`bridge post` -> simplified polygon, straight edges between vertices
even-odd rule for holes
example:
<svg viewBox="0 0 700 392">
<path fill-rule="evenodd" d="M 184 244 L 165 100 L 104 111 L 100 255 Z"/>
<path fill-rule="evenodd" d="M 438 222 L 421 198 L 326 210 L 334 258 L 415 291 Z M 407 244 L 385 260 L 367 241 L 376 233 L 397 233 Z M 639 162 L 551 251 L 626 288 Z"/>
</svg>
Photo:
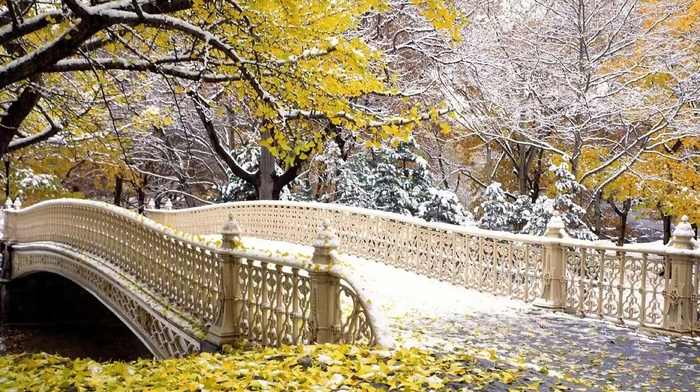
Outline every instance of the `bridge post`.
<svg viewBox="0 0 700 392">
<path fill-rule="evenodd" d="M 545 255 L 543 261 L 542 292 L 542 296 L 533 302 L 533 306 L 555 310 L 564 310 L 565 306 L 566 282 L 565 278 L 566 270 L 566 263 L 565 250 L 557 240 L 565 237 L 564 223 L 556 210 L 547 225 L 547 230 L 544 236 L 552 241 L 544 245 Z"/>
<path fill-rule="evenodd" d="M 326 218 L 313 242 L 314 250 L 312 261 L 316 266 L 309 272 L 311 289 L 310 298 L 311 313 L 310 315 L 311 343 L 337 343 L 340 338 L 341 313 L 340 308 L 339 279 L 328 272 L 334 261 L 331 252 L 339 247 L 339 240 L 330 225 L 330 221 Z"/>
<path fill-rule="evenodd" d="M 698 319 L 696 304 L 700 299 L 693 284 L 693 275 L 694 261 L 689 254 L 673 254 L 670 261 L 670 273 L 666 273 L 665 288 L 662 293 L 664 298 L 663 325 L 664 329 L 680 333 L 689 333 L 696 328 L 695 324 Z M 679 250 L 693 251 L 695 247 L 692 241 L 695 234 L 688 220 L 687 216 L 683 216 L 674 231 L 673 238 L 667 246 Z"/>
<path fill-rule="evenodd" d="M 240 260 L 232 254 L 221 253 L 222 273 L 222 298 L 223 306 L 216 322 L 211 326 L 205 339 L 207 342 L 219 348 L 234 341 L 238 336 L 238 327 L 237 323 L 241 312 L 242 300 L 242 295 L 238 273 L 238 267 Z M 235 249 L 240 243 L 241 229 L 231 213 L 229 219 L 224 225 L 221 232 L 222 238 L 222 248 L 227 249 Z"/>
<path fill-rule="evenodd" d="M 1 212 L 3 215 L 2 256 L 0 263 L 0 321 L 5 320 L 9 320 L 11 305 L 10 290 L 8 284 L 12 277 L 12 258 L 11 245 L 14 243 L 16 235 L 15 230 L 15 216 L 12 211 L 13 207 L 12 200 L 8 197 L 5 204 L 5 209 Z"/>
<path fill-rule="evenodd" d="M 2 240 L 3 244 L 2 249 L 2 261 L 0 264 L 0 280 L 10 280 L 12 267 L 11 256 L 11 245 L 15 242 L 16 234 L 15 224 L 16 218 L 15 213 L 12 211 L 14 206 L 10 198 L 6 199 L 5 208 L 2 212 L 3 216 L 3 231 Z"/>
</svg>

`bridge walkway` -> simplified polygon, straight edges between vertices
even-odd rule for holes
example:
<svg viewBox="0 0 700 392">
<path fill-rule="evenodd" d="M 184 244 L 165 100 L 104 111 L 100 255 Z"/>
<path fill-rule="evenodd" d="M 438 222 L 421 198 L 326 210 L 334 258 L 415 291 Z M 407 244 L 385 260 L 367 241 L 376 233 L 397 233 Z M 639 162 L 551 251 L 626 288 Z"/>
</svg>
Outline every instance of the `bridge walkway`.
<svg viewBox="0 0 700 392">
<path fill-rule="evenodd" d="M 543 386 L 576 377 L 594 381 L 599 386 L 614 387 L 618 390 L 700 390 L 700 338 L 678 338 L 619 326 L 607 321 L 596 320 L 543 310 L 518 300 L 513 300 L 453 285 L 377 262 L 340 253 L 338 257 L 345 266 L 353 270 L 365 281 L 366 295 L 384 311 L 397 346 L 414 346 L 427 347 L 439 351 L 460 351 L 504 367 L 524 367 L 532 369 L 533 378 L 541 378 Z M 244 246 L 271 252 L 310 253 L 314 248 L 285 242 L 264 240 L 243 237 Z"/>
</svg>

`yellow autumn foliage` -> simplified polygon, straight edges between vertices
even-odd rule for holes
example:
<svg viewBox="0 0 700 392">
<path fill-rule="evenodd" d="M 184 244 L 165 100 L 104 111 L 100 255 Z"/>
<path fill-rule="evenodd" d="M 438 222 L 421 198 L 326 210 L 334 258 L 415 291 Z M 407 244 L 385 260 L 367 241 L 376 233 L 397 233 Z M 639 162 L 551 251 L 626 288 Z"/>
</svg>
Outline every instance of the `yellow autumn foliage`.
<svg viewBox="0 0 700 392">
<path fill-rule="evenodd" d="M 101 363 L 85 359 L 74 360 L 46 354 L 25 354 L 0 357 L 0 388 L 37 391 L 64 390 L 87 391 L 130 391 L 137 390 L 160 391 L 241 391 L 274 390 L 297 391 L 319 390 L 388 391 L 419 391 L 464 388 L 471 390 L 482 389 L 493 384 L 510 391 L 535 390 L 545 381 L 528 373 L 526 368 L 490 366 L 467 354 L 453 353 L 437 353 L 426 349 L 404 348 L 389 351 L 351 345 L 314 345 L 259 349 L 250 351 L 230 351 L 224 354 L 204 353 L 181 359 L 153 360 L 140 360 L 128 363 Z M 579 384 L 582 388 L 593 386 L 591 382 L 567 376 L 566 381 L 557 381 L 550 385 L 558 390 L 568 390 Z"/>
</svg>

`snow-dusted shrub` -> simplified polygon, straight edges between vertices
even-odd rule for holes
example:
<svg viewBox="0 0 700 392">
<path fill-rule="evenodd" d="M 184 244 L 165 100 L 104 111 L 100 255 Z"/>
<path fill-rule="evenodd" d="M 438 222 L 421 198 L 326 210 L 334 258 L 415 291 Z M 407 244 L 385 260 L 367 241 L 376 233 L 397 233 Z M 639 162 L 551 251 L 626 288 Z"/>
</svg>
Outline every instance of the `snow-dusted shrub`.
<svg viewBox="0 0 700 392">
<path fill-rule="evenodd" d="M 534 235 L 543 235 L 546 231 L 547 225 L 553 214 L 554 206 L 554 200 L 543 195 L 539 197 L 533 206 L 529 219 L 527 223 L 522 230 L 523 233 Z"/>
<path fill-rule="evenodd" d="M 18 196 L 25 202 L 30 201 L 35 202 L 69 195 L 63 185 L 61 180 L 58 176 L 51 174 L 35 173 L 32 168 L 19 168 L 12 176 L 17 187 L 11 187 L 11 190 L 15 195 L 10 194 L 10 198 Z"/>
<path fill-rule="evenodd" d="M 532 214 L 533 206 L 530 195 L 519 195 L 513 203 L 509 221 L 511 229 L 515 232 L 521 231 L 526 226 L 530 219 Z"/>
<path fill-rule="evenodd" d="M 484 189 L 482 193 L 482 201 L 480 205 L 477 209 L 479 215 L 481 216 L 477 223 L 478 227 L 489 230 L 506 231 L 510 230 L 510 217 L 513 209 L 511 204 L 506 200 L 506 196 L 499 182 L 494 182 Z"/>
<path fill-rule="evenodd" d="M 419 205 L 417 216 L 429 222 L 439 222 L 466 226 L 474 224 L 473 217 L 462 205 L 459 201 L 455 193 L 448 190 L 442 190 L 434 188 L 429 188 L 429 195 L 424 202 Z"/>
<path fill-rule="evenodd" d="M 574 176 L 569 170 L 568 165 L 564 162 L 558 166 L 552 165 L 549 170 L 553 173 L 556 181 L 555 185 L 557 192 L 554 201 L 553 208 L 558 211 L 564 223 L 567 234 L 574 238 L 588 240 L 598 239 L 590 230 L 583 220 L 585 214 L 585 210 L 575 202 L 575 196 L 585 189 L 581 184 L 576 181 Z"/>
</svg>

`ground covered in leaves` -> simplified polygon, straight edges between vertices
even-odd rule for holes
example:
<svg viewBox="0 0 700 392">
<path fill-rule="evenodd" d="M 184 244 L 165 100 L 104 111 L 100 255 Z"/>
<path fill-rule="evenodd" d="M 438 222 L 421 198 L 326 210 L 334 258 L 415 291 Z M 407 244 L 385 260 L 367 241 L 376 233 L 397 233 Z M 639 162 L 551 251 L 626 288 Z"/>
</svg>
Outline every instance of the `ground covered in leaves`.
<svg viewBox="0 0 700 392">
<path fill-rule="evenodd" d="M 144 390 L 154 391 L 275 390 L 299 391 L 318 390 L 377 390 L 412 391 L 445 390 L 565 390 L 574 389 L 587 390 L 592 384 L 575 379 L 554 379 L 524 366 L 503 365 L 459 352 L 441 353 L 419 348 L 402 348 L 395 350 L 380 350 L 348 345 L 321 345 L 239 351 L 232 351 L 222 354 L 202 354 L 183 359 L 155 360 L 142 360 L 125 363 L 119 362 L 101 363 L 90 360 L 73 360 L 46 354 L 23 354 L 0 357 L 0 388 L 4 391 L 49 391 L 53 390 L 80 391 L 121 391 Z"/>
</svg>

